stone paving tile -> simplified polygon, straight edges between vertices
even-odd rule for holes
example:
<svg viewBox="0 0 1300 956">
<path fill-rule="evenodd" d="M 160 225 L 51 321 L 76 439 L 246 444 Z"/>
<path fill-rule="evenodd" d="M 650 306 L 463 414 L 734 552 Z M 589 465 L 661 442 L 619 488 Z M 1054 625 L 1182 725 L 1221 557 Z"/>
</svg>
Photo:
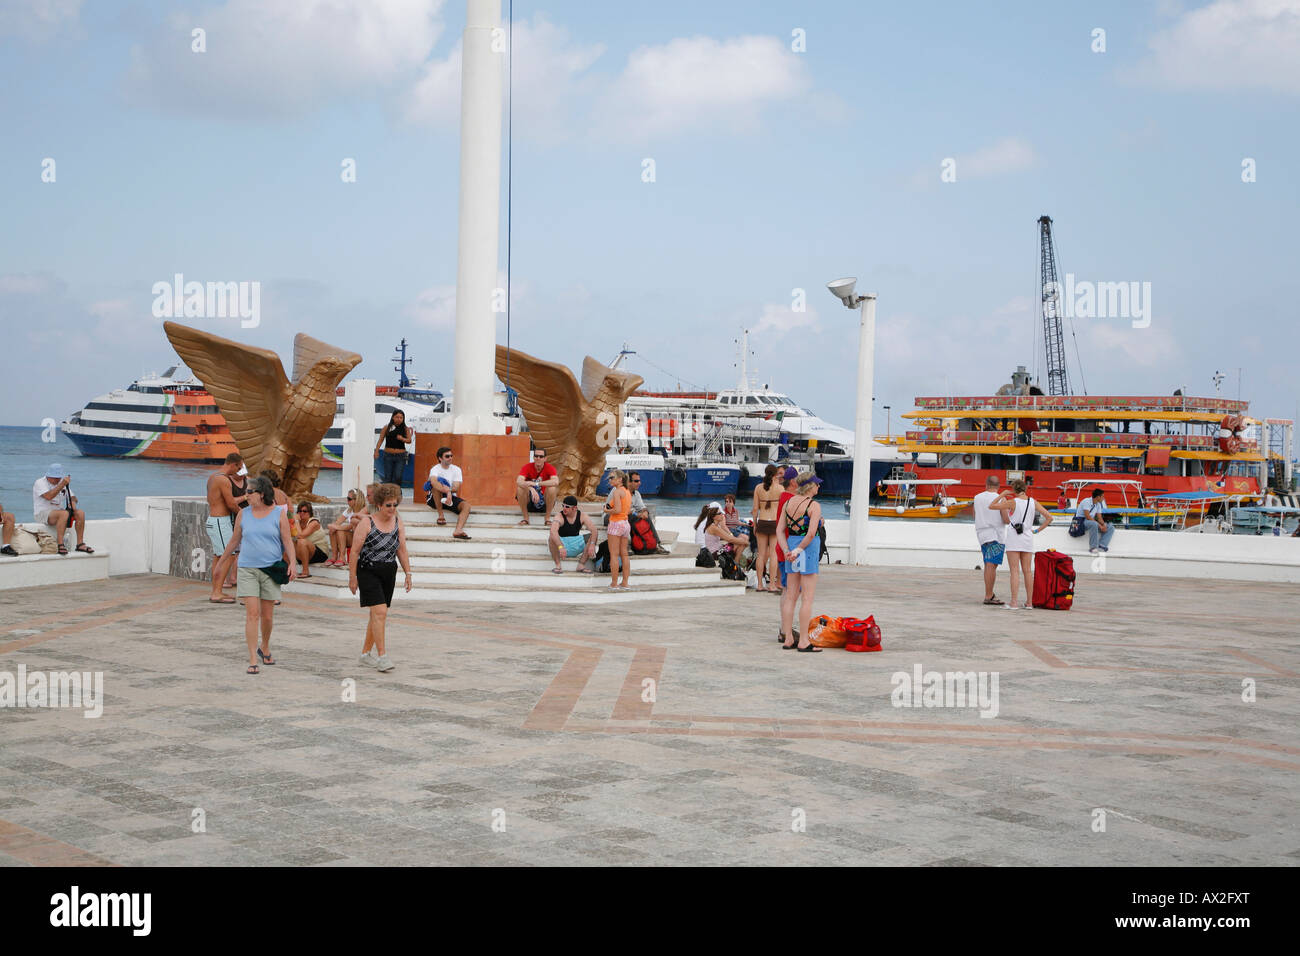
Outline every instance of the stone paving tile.
<svg viewBox="0 0 1300 956">
<path fill-rule="evenodd" d="M 756 597 L 695 601 L 687 618 L 668 608 L 589 608 L 425 606 L 395 603 L 389 642 L 400 669 L 388 676 L 353 666 L 364 621 L 356 608 L 293 598 L 277 614 L 278 664 L 250 683 L 242 673 L 240 643 L 197 600 L 65 635 L 0 656 L 0 668 L 104 670 L 105 716 L 87 721 L 76 712 L 7 710 L 0 714 L 0 818 L 118 863 L 130 865 L 1023 865 L 1300 864 L 1293 814 L 1298 787 L 1300 690 L 1275 670 L 1300 672 L 1292 625 L 1300 606 L 1293 588 L 1233 584 L 1233 601 L 1250 611 L 1226 638 L 1214 583 L 1089 577 L 1089 595 L 1068 615 L 993 616 L 969 600 L 979 576 L 957 572 L 830 568 L 819 583 L 819 610 L 875 613 L 885 632 L 885 654 L 791 658 L 754 636 L 775 629 L 776 604 Z M 989 721 L 964 708 L 893 708 L 891 674 L 926 669 L 1000 672 L 1000 716 Z M 612 637 L 664 651 L 654 711 L 617 707 L 636 648 L 604 642 Z M 574 648 L 601 649 L 585 684 L 565 686 L 558 730 L 524 729 Z M 62 605 L 80 607 L 159 579 L 126 579 L 57 588 Z M 19 594 L 0 602 L 0 630 L 50 612 L 44 591 L 30 612 Z M 1238 684 L 1247 675 L 1269 686 L 1255 703 L 1242 704 Z M 346 675 L 358 679 L 359 703 L 343 705 L 338 682 Z M 1091 831 L 1092 810 L 1109 810 L 1107 832 Z M 205 810 L 208 833 L 192 834 L 191 810 Z M 496 809 L 504 811 L 505 833 L 491 829 Z M 795 811 L 805 816 L 805 832 L 790 830 Z M 1049 665 L 1030 645 L 1069 665 Z"/>
</svg>

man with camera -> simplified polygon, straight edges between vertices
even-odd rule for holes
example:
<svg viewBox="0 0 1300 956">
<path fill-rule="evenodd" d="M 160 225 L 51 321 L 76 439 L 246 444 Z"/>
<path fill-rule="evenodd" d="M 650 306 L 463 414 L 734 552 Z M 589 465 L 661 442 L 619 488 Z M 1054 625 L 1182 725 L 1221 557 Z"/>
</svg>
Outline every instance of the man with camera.
<svg viewBox="0 0 1300 956">
<path fill-rule="evenodd" d="M 53 527 L 60 556 L 69 554 L 64 539 L 67 528 L 71 525 L 75 528 L 77 542 L 75 551 L 91 554 L 95 551 L 84 542 L 85 513 L 77 507 L 77 499 L 70 491 L 70 477 L 65 471 L 62 465 L 55 463 L 48 468 L 45 476 L 36 480 L 33 487 L 34 518 L 37 523 Z"/>
</svg>

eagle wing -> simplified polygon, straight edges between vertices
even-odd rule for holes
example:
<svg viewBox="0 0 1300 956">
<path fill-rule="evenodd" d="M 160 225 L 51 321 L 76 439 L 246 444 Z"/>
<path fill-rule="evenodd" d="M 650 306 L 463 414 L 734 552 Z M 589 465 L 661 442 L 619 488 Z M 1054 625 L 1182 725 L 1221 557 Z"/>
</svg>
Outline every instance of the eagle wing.
<svg viewBox="0 0 1300 956">
<path fill-rule="evenodd" d="M 579 427 L 586 401 L 572 372 L 563 365 L 542 360 L 516 350 L 496 345 L 496 374 L 501 381 L 506 382 L 508 356 L 510 387 L 518 392 L 520 406 L 536 447 L 557 451 L 570 447 Z"/>
<path fill-rule="evenodd" d="M 250 473 L 256 474 L 265 445 L 275 433 L 285 407 L 288 383 L 279 357 L 272 351 L 247 345 L 200 330 L 165 321 L 163 329 L 178 355 L 197 376 L 214 398 Z"/>
<path fill-rule="evenodd" d="M 363 358 L 359 354 L 335 347 L 304 333 L 298 333 L 294 340 L 294 362 L 292 384 L 297 385 L 310 370 L 323 360 L 330 359 L 346 364 L 350 363 L 348 371 L 361 362 Z M 345 375 L 345 370 L 340 376 Z"/>
</svg>

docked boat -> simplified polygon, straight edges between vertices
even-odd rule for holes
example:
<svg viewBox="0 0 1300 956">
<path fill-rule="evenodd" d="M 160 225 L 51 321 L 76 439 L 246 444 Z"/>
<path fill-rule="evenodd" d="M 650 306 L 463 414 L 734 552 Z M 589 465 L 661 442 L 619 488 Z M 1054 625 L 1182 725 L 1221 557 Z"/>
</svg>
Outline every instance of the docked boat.
<svg viewBox="0 0 1300 956">
<path fill-rule="evenodd" d="M 606 469 L 596 489 L 598 494 L 607 495 L 610 489 L 609 472 L 615 469 L 625 472 L 636 472 L 641 478 L 640 490 L 643 496 L 657 495 L 661 493 L 665 472 L 665 459 L 660 455 L 613 454 L 606 455 Z"/>
<path fill-rule="evenodd" d="M 1102 513 L 1106 520 L 1125 528 L 1168 528 L 1180 530 L 1187 520 L 1188 509 L 1172 501 L 1165 501 L 1162 495 L 1150 502 L 1146 499 L 1141 481 L 1133 479 L 1090 478 L 1068 480 L 1061 483 L 1058 507 L 1047 509 L 1056 517 L 1072 519 L 1081 503 L 1090 500 L 1092 490 L 1098 488 L 1104 491 Z"/>
<path fill-rule="evenodd" d="M 1207 492 L 1229 495 L 1260 495 L 1266 460 L 1251 430 L 1256 423 L 1246 417 L 1249 403 L 1217 397 L 1203 398 L 1177 394 L 1166 396 L 1136 396 L 1044 395 L 1031 386 L 1023 365 L 996 395 L 916 397 L 916 411 L 905 413 L 904 418 L 937 420 L 941 426 L 908 431 L 899 451 L 936 454 L 936 466 L 915 468 L 919 478 L 957 480 L 952 494 L 967 501 L 983 490 L 989 474 L 1005 482 L 1021 477 L 1038 489 L 1056 489 L 1066 482 L 1087 486 L 1100 480 L 1125 478 L 1140 481 L 1146 498 L 1178 492 Z"/>
<path fill-rule="evenodd" d="M 945 493 L 949 487 L 957 483 L 955 479 L 921 480 L 914 475 L 904 474 L 896 478 L 882 479 L 876 486 L 880 496 L 891 503 L 884 505 L 870 505 L 869 512 L 870 517 L 937 520 L 957 517 L 961 512 L 971 506 L 969 502 L 959 502 Z M 933 488 L 933 492 L 927 497 L 927 490 Z"/>
<path fill-rule="evenodd" d="M 845 495 L 849 494 L 854 433 L 819 418 L 788 395 L 750 382 L 746 367 L 747 332 L 741 342 L 740 380 L 737 388 L 717 391 L 637 391 L 626 400 L 616 448 L 611 454 L 657 455 L 666 462 L 661 495 L 715 497 L 727 493 L 747 494 L 759 482 L 767 463 L 815 468 L 824 481 L 822 495 Z M 625 349 L 610 365 L 617 368 L 623 356 L 634 354 Z"/>
<path fill-rule="evenodd" d="M 82 455 L 89 457 L 139 458 L 162 461 L 198 463 L 223 462 L 226 456 L 238 449 L 212 396 L 197 379 L 178 375 L 179 366 L 171 366 L 162 375 L 150 374 L 132 382 L 129 386 L 96 397 L 61 424 L 61 429 Z"/>
</svg>

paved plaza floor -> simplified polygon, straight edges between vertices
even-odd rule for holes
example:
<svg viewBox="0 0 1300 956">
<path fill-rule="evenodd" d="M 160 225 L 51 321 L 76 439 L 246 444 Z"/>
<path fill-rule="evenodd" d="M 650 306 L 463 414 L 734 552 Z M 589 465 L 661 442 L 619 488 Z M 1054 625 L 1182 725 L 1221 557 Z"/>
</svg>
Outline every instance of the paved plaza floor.
<svg viewBox="0 0 1300 956">
<path fill-rule="evenodd" d="M 387 635 L 396 670 L 382 675 L 357 663 L 366 617 L 353 603 L 285 594 L 272 638 L 277 665 L 246 676 L 242 608 L 207 604 L 207 586 L 154 574 L 0 594 L 0 672 L 103 672 L 103 716 L 89 720 L 78 709 L 0 708 L 0 864 L 340 865 L 441 864 L 1295 865 L 1300 859 L 1300 710 L 1297 588 L 1195 580 L 1088 576 L 1070 613 L 982 607 L 978 572 L 832 567 L 820 576 L 818 611 L 878 618 L 884 633 L 884 652 L 800 654 L 777 647 L 778 597 L 767 595 L 583 607 L 395 602 Z M 919 666 L 922 672 L 974 672 L 997 678 L 996 717 L 954 697 L 951 706 L 895 706 Z"/>
</svg>

